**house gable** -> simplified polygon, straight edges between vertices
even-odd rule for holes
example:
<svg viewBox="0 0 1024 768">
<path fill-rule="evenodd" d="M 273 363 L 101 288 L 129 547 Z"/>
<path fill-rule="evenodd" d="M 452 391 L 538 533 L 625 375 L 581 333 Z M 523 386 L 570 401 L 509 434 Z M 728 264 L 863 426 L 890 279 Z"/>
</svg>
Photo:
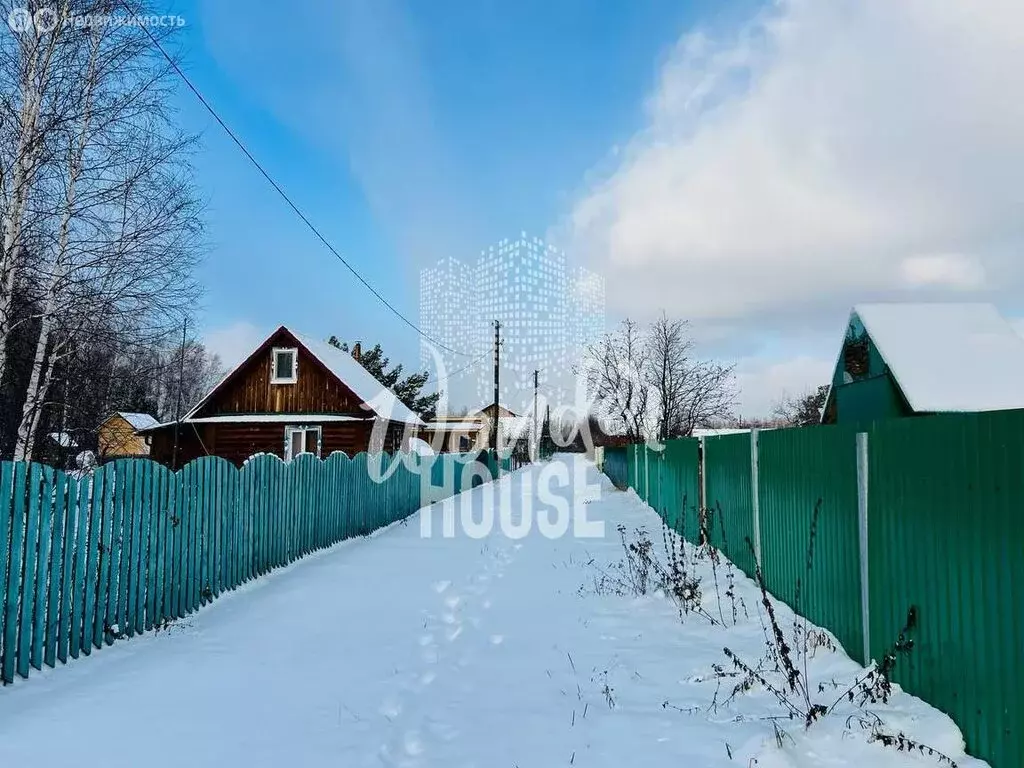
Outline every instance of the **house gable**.
<svg viewBox="0 0 1024 768">
<path fill-rule="evenodd" d="M 197 418 L 233 414 L 349 414 L 360 417 L 368 417 L 373 414 L 362 407 L 363 401 L 315 356 L 287 329 L 281 326 L 219 384 L 188 417 Z M 273 383 L 272 366 L 274 348 L 297 348 L 297 374 L 295 383 Z"/>
<path fill-rule="evenodd" d="M 823 410 L 823 423 L 840 423 L 866 422 L 878 419 L 908 415 L 912 412 L 880 351 L 855 310 L 850 317 L 833 373 L 830 392 Z"/>
</svg>

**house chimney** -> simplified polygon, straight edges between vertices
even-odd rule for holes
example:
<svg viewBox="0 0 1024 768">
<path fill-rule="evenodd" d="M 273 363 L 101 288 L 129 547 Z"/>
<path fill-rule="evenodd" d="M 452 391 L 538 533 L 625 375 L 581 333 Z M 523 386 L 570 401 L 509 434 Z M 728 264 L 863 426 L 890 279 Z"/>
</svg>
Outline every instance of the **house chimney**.
<svg viewBox="0 0 1024 768">
<path fill-rule="evenodd" d="M 361 355 L 361 342 L 356 342 L 353 347 L 351 352 L 352 356 L 356 361 L 360 361 Z"/>
</svg>

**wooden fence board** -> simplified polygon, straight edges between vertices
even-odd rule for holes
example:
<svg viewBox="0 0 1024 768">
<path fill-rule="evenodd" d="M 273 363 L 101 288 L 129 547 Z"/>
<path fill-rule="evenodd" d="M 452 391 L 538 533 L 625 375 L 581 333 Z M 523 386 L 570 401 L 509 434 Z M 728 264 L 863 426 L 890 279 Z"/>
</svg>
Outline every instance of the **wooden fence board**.
<svg viewBox="0 0 1024 768">
<path fill-rule="evenodd" d="M 79 518 L 79 492 L 80 486 L 76 478 L 69 476 L 65 478 L 65 494 L 66 498 L 65 517 L 64 544 L 61 584 L 61 599 L 56 653 L 58 661 L 65 663 L 68 657 L 69 639 L 75 607 L 76 587 L 74 570 L 76 554 L 80 546 L 78 536 Z"/>
<path fill-rule="evenodd" d="M 322 460 L 307 454 L 287 464 L 272 456 L 253 457 L 241 470 L 214 456 L 195 460 L 176 473 L 146 460 L 116 460 L 80 478 L 33 463 L 0 462 L 0 681 L 7 683 L 45 665 L 52 666 L 183 617 L 248 580 L 354 535 L 363 536 L 414 512 L 420 505 L 420 480 L 406 465 L 407 458 L 386 456 L 370 467 L 364 453 L 352 459 L 341 453 Z M 437 459 L 438 465 L 451 463 L 452 457 Z"/>
<path fill-rule="evenodd" d="M 7 566 L 7 588 L 4 606 L 5 622 L 3 644 L 3 657 L 0 666 L 0 675 L 4 683 L 12 682 L 16 668 L 17 652 L 19 596 L 21 589 L 22 558 L 24 545 L 24 527 L 21 523 L 25 515 L 25 502 L 26 464 L 14 465 L 11 479 L 10 506 L 11 513 L 9 554 Z"/>
<path fill-rule="evenodd" d="M 54 482 L 54 470 L 49 467 L 42 467 L 38 497 L 39 512 L 38 545 L 38 553 L 34 577 L 36 588 L 34 603 L 30 665 L 37 670 L 42 668 L 46 628 L 48 587 L 52 538 L 52 525 Z"/>
<path fill-rule="evenodd" d="M 43 467 L 34 463 L 29 468 L 26 499 L 27 515 L 25 525 L 23 567 L 21 594 L 21 607 L 17 654 L 18 658 L 16 667 L 19 675 L 24 677 L 29 674 L 35 593 L 36 571 L 38 559 L 38 542 L 41 488 L 42 484 Z"/>
</svg>

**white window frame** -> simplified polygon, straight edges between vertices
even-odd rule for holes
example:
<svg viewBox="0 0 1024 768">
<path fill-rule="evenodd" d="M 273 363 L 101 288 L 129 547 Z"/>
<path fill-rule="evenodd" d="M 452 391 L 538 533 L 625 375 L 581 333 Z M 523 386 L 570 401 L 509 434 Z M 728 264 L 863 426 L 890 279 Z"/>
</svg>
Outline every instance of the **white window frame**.
<svg viewBox="0 0 1024 768">
<path fill-rule="evenodd" d="M 296 457 L 292 453 L 292 437 L 297 432 L 303 433 L 304 444 L 308 441 L 307 433 L 316 432 L 316 444 L 315 451 L 305 451 L 302 453 L 311 453 L 318 458 L 321 458 L 322 448 L 322 429 L 320 425 L 286 425 L 284 432 L 284 457 L 285 461 L 291 461 Z"/>
<path fill-rule="evenodd" d="M 298 364 L 298 351 L 296 347 L 274 347 L 272 350 L 271 365 L 271 384 L 293 384 L 297 382 Z M 293 362 L 291 377 L 277 377 L 277 359 L 278 355 L 283 353 L 291 353 Z"/>
</svg>

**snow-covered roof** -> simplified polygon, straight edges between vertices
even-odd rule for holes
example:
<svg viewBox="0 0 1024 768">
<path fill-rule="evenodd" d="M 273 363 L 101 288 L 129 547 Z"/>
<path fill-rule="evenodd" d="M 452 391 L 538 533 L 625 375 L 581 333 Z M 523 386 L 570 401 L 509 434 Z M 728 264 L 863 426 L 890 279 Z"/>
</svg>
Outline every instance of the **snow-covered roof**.
<svg viewBox="0 0 1024 768">
<path fill-rule="evenodd" d="M 77 442 L 71 434 L 65 431 L 66 432 L 53 432 L 48 434 L 48 438 L 52 441 L 56 443 L 61 447 L 77 447 Z"/>
<path fill-rule="evenodd" d="M 483 425 L 477 421 L 434 421 L 426 423 L 426 429 L 434 431 L 469 431 L 481 429 Z"/>
<path fill-rule="evenodd" d="M 355 393 L 375 415 L 387 420 L 422 426 L 423 421 L 348 353 L 321 341 L 294 331 L 282 325 L 268 339 L 261 343 L 260 348 L 282 329 L 293 336 L 322 364 Z M 252 358 L 251 353 L 224 375 L 220 381 L 183 417 L 183 421 L 199 421 L 194 417 L 218 389 Z M 272 414 L 266 414 L 252 421 L 273 421 Z"/>
<path fill-rule="evenodd" d="M 920 412 L 966 412 L 1024 408 L 1024 340 L 990 303 L 893 303 L 856 305 L 854 310 L 912 408 Z"/>
<path fill-rule="evenodd" d="M 422 420 L 414 413 L 389 389 L 385 387 L 350 354 L 322 341 L 293 332 L 291 333 L 326 367 L 342 381 L 381 418 L 393 421 L 417 425 L 423 425 Z"/>
<path fill-rule="evenodd" d="M 751 432 L 751 428 L 727 427 L 716 428 L 704 427 L 694 427 L 691 433 L 691 437 L 710 437 L 737 434 L 747 433 Z"/>
<path fill-rule="evenodd" d="M 116 415 L 120 416 L 131 425 L 133 429 L 138 430 L 150 428 L 158 424 L 158 420 L 150 414 L 133 412 L 116 412 Z"/>
<path fill-rule="evenodd" d="M 337 414 L 292 414 L 265 413 L 261 414 L 228 414 L 205 417 L 190 418 L 188 423 L 256 423 L 279 422 L 290 423 L 353 422 L 362 422 L 373 417 L 360 417 Z"/>
<path fill-rule="evenodd" d="M 470 411 L 469 416 L 478 415 L 487 418 L 486 409 L 493 407 L 494 403 L 488 403 L 481 407 Z M 498 406 L 499 409 L 506 411 L 513 416 L 517 416 L 517 414 L 505 404 L 500 402 L 499 401 Z"/>
</svg>

